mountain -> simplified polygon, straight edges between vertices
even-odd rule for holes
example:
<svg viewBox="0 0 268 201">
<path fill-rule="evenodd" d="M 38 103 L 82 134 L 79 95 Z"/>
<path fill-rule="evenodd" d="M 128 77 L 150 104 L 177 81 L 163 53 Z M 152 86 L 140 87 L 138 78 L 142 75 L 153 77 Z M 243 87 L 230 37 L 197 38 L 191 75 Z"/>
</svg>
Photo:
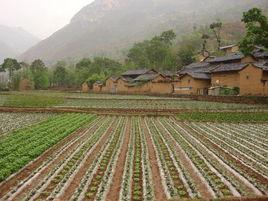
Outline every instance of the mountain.
<svg viewBox="0 0 268 201">
<path fill-rule="evenodd" d="M 23 60 L 30 61 L 37 58 L 41 58 L 46 62 L 54 62 L 61 59 L 78 59 L 83 57 L 98 56 L 109 56 L 115 58 L 122 57 L 123 53 L 134 43 L 143 40 L 168 29 L 174 29 L 179 36 L 192 31 L 194 26 L 205 25 L 217 19 L 228 21 L 239 21 L 242 15 L 242 12 L 254 7 L 268 8 L 267 0 L 195 0 L 95 0 L 94 2 L 80 10 L 72 19 L 70 23 L 49 37 L 30 49 L 21 56 Z"/>
<path fill-rule="evenodd" d="M 36 45 L 40 40 L 31 34 L 21 28 L 11 27 L 0 25 L 0 63 L 2 63 L 3 59 L 9 57 L 14 57 L 18 56 L 34 45 Z"/>
</svg>

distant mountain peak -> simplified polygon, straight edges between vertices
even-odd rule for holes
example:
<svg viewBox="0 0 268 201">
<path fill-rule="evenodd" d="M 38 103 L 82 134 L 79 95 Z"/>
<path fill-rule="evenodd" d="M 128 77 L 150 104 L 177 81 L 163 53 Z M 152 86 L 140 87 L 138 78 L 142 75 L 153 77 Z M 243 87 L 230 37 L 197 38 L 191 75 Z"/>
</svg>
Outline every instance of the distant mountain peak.
<svg viewBox="0 0 268 201">
<path fill-rule="evenodd" d="M 58 60 L 67 59 L 80 59 L 84 57 L 101 56 L 106 56 L 116 58 L 122 58 L 124 52 L 135 43 L 147 39 L 168 29 L 173 29 L 179 36 L 191 32 L 196 25 L 207 25 L 217 19 L 220 19 L 226 22 L 240 21 L 243 12 L 253 7 L 261 7 L 268 10 L 267 0 L 206 0 L 126 0 L 96 0 L 83 8 L 74 16 L 69 24 L 23 54 L 21 58 L 27 61 L 39 58 L 52 63 Z"/>
</svg>

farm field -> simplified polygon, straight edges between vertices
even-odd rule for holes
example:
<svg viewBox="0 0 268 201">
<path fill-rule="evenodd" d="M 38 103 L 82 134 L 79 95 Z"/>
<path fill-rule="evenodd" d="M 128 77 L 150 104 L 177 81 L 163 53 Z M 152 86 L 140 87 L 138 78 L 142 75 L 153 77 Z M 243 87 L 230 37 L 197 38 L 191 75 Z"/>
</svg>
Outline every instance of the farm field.
<svg viewBox="0 0 268 201">
<path fill-rule="evenodd" d="M 25 127 L 29 125 L 31 125 L 35 123 L 38 123 L 47 119 L 50 117 L 54 116 L 53 114 L 35 113 L 0 113 L 0 120 L 1 118 L 0 125 L 0 137 L 9 132 L 13 130 L 14 130 Z"/>
<path fill-rule="evenodd" d="M 219 123 L 187 121 L 181 121 L 173 116 L 163 117 L 77 114 L 61 114 L 26 129 L 19 129 L 9 134 L 7 138 L 0 140 L 0 171 L 2 178 L 0 185 L 0 200 L 106 200 L 110 201 L 121 200 L 131 201 L 152 200 L 173 200 L 201 198 L 208 199 L 235 197 L 256 197 L 248 200 L 255 200 L 260 196 L 268 196 L 268 123 Z M 18 150 L 15 145 L 24 147 Z"/>
<path fill-rule="evenodd" d="M 21 108 L 25 107 L 34 108 L 59 108 L 104 109 L 130 109 L 134 110 L 137 109 L 144 110 L 148 109 L 153 110 L 169 110 L 167 109 L 176 110 L 238 110 L 261 111 L 268 111 L 268 107 L 264 105 L 257 105 L 222 103 L 201 101 L 197 101 L 183 98 L 177 98 L 159 97 L 135 95 L 128 96 L 126 95 L 87 94 L 77 93 L 71 93 L 49 92 L 45 93 L 39 92 L 30 92 L 26 93 L 16 92 L 4 93 L 0 94 L 0 106 L 5 107 L 17 107 Z"/>
</svg>

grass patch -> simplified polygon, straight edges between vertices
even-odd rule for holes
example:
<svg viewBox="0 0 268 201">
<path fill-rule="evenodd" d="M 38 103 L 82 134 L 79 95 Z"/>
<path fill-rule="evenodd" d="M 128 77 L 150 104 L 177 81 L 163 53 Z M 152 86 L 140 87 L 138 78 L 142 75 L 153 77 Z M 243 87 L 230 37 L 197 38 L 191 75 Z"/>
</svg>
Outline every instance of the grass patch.
<svg viewBox="0 0 268 201">
<path fill-rule="evenodd" d="M 54 106 L 65 103 L 64 102 L 64 99 L 60 97 L 51 97 L 39 95 L 8 95 L 5 100 L 3 104 L 3 106 L 14 107 L 43 107 Z"/>
<path fill-rule="evenodd" d="M 268 113 L 266 112 L 256 112 L 244 113 L 240 113 L 228 112 L 230 113 L 223 112 L 213 113 L 197 112 L 194 112 L 190 113 L 181 113 L 177 115 L 178 120 L 187 121 L 198 121 L 203 122 L 201 121 L 212 122 L 268 122 Z"/>
</svg>

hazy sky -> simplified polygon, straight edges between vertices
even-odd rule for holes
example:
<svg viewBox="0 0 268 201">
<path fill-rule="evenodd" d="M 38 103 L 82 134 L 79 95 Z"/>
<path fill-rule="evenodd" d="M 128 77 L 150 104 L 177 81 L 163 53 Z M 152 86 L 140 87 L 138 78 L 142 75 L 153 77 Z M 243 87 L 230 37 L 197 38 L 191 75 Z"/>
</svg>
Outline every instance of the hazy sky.
<svg viewBox="0 0 268 201">
<path fill-rule="evenodd" d="M 69 23 L 70 19 L 83 7 L 94 1 L 95 0 L 0 0 L 0 24 L 3 25 L 21 27 L 42 39 L 47 37 L 65 25 Z"/>
</svg>

